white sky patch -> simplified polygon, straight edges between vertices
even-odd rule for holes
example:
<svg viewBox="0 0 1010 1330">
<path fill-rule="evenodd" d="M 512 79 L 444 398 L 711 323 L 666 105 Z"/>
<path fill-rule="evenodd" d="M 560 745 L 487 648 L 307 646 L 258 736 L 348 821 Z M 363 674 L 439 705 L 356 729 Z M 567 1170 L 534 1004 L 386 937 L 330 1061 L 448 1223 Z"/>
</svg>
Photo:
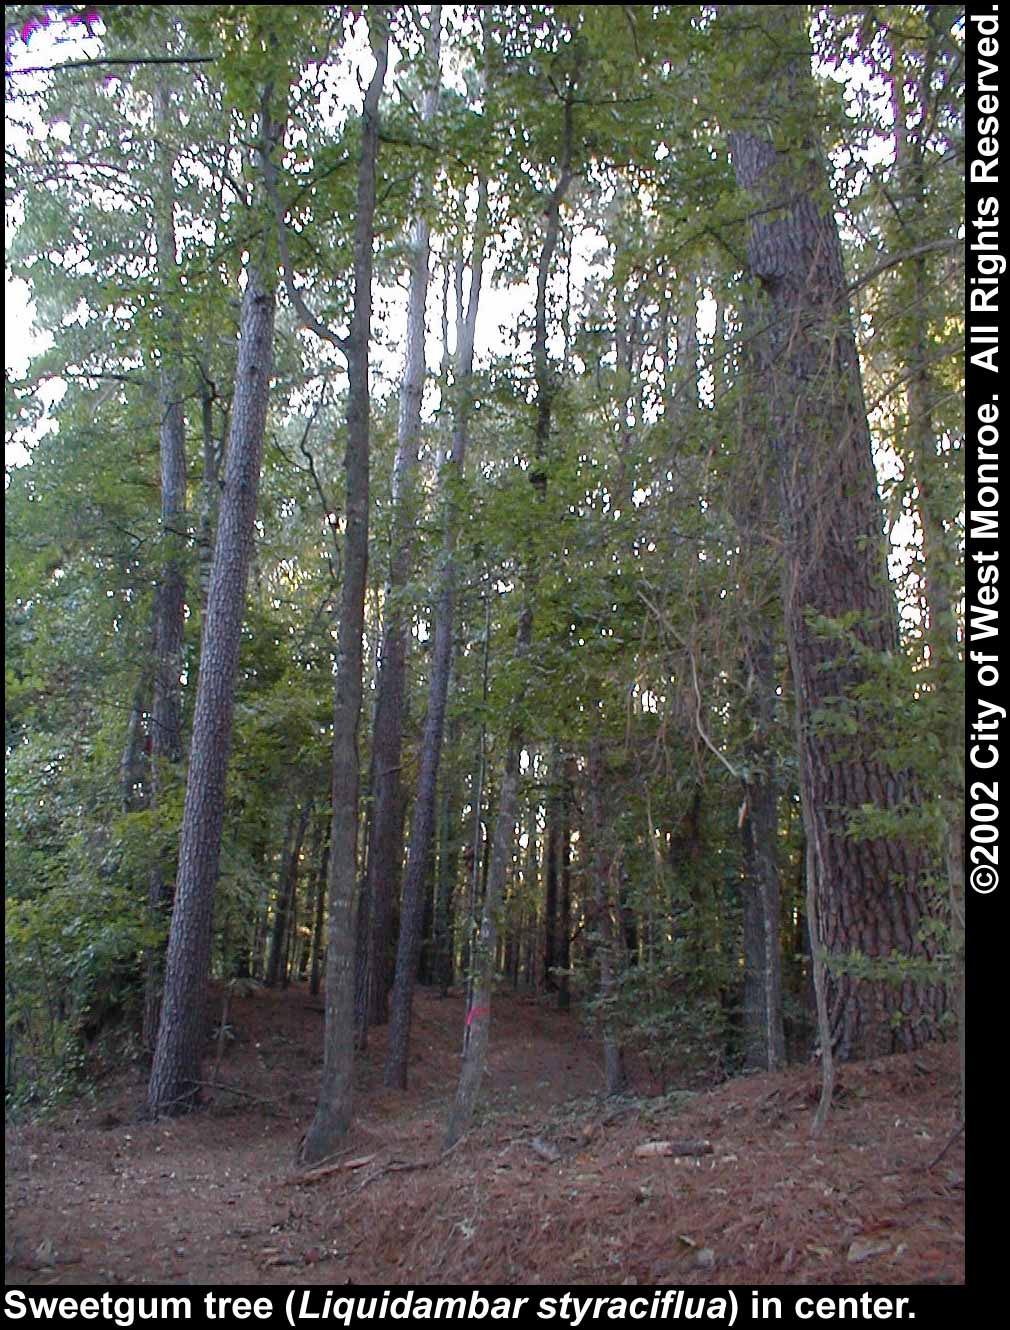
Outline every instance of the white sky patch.
<svg viewBox="0 0 1010 1330">
<path fill-rule="evenodd" d="M 38 324 L 29 284 L 19 278 L 12 278 L 5 268 L 5 368 L 12 377 L 19 378 L 26 374 L 31 358 L 47 350 L 53 343 L 53 335 Z M 70 26 L 55 19 L 48 27 L 36 27 L 30 33 L 26 42 L 15 43 L 11 51 L 10 71 L 37 67 L 54 68 L 69 59 L 95 58 L 100 54 L 101 42 L 88 34 L 82 24 Z M 40 137 L 48 132 L 68 142 L 70 130 L 67 124 L 43 125 L 33 101 L 5 100 L 5 141 L 9 150 L 23 150 L 31 137 Z M 54 426 L 48 419 L 49 411 L 64 395 L 67 385 L 61 379 L 52 379 L 38 389 L 38 393 L 46 408 L 46 414 L 31 443 Z M 5 467 L 14 467 L 26 463 L 30 454 L 23 441 L 5 441 Z M 9 74 L 19 91 L 34 92 L 42 88 L 45 75 L 27 75 L 20 77 L 14 72 Z M 18 208 L 8 205 L 5 212 L 5 245 L 10 239 L 20 220 Z"/>
<path fill-rule="evenodd" d="M 29 285 L 22 279 L 5 276 L 5 366 L 14 375 L 20 377 L 27 373 L 30 357 L 46 349 L 52 344 L 53 338 L 48 332 L 39 329 L 35 322 L 35 312 Z"/>
</svg>

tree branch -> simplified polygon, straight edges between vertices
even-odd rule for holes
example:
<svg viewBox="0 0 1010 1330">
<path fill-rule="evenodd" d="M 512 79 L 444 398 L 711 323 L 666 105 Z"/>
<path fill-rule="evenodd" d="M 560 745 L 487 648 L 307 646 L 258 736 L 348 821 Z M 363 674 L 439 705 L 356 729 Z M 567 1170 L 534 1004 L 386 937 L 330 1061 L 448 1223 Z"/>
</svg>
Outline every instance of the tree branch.
<svg viewBox="0 0 1010 1330">
<path fill-rule="evenodd" d="M 277 233 L 278 245 L 286 291 L 302 325 L 346 355 L 349 342 L 320 320 L 309 308 L 302 293 L 295 284 L 295 276 L 289 248 L 285 210 L 277 189 L 277 169 L 270 153 L 264 153 L 262 159 L 263 178 L 267 194 L 272 204 Z"/>
<path fill-rule="evenodd" d="M 43 73 L 52 73 L 72 69 L 112 66 L 166 65 L 185 65 L 216 62 L 219 57 L 211 55 L 194 55 L 190 56 L 158 56 L 106 57 L 91 59 L 65 61 L 55 65 L 42 65 L 17 68 L 5 68 L 5 77 L 22 76 Z"/>
<path fill-rule="evenodd" d="M 953 249 L 963 245 L 963 239 L 948 237 L 942 239 L 926 242 L 905 250 L 882 261 L 852 283 L 847 288 L 847 293 L 851 294 L 868 284 L 884 272 L 912 258 L 931 252 Z"/>
</svg>

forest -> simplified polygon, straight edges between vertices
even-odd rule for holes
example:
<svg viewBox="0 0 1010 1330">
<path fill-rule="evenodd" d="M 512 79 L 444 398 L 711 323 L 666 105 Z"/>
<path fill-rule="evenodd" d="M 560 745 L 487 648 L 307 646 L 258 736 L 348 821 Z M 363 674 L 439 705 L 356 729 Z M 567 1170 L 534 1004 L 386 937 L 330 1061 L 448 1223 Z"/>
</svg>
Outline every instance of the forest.
<svg viewBox="0 0 1010 1330">
<path fill-rule="evenodd" d="M 6 7 L 7 290 L 23 293 L 25 343 L 6 368 L 6 1105 L 18 1122 L 86 1095 L 104 1061 L 137 1068 L 134 1110 L 147 1122 L 203 1121 L 241 1003 L 315 1002 L 316 1097 L 296 1150 L 304 1168 L 333 1160 L 365 1104 L 354 1097 L 366 1057 L 391 1094 L 419 1075 L 418 1011 L 462 1051 L 436 1115 L 438 1148 L 454 1148 L 495 1105 L 488 1068 L 521 1000 L 592 1042 L 600 1095 L 706 1088 L 799 1065 L 817 1080 L 809 1115 L 822 1132 L 844 1067 L 948 1044 L 963 1114 L 964 12 L 954 6 L 654 5 Z"/>
</svg>

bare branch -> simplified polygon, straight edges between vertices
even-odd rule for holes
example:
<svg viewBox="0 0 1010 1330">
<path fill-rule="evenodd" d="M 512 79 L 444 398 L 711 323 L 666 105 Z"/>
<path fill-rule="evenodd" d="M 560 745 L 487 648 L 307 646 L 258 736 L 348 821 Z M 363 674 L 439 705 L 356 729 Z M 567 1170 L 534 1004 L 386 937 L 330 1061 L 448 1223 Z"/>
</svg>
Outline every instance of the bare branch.
<svg viewBox="0 0 1010 1330">
<path fill-rule="evenodd" d="M 213 55 L 193 55 L 189 56 L 156 56 L 110 57 L 66 61 L 56 65 L 43 65 L 14 68 L 5 68 L 5 78 L 10 77 L 61 72 L 65 70 L 112 66 L 171 65 L 186 65 L 217 62 L 218 57 Z"/>
</svg>

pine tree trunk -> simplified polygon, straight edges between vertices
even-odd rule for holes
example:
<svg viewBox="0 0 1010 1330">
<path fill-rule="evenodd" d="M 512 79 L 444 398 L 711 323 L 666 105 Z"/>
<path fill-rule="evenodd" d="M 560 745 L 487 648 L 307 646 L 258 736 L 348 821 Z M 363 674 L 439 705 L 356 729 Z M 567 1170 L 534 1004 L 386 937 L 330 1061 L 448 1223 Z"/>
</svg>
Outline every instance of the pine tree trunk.
<svg viewBox="0 0 1010 1330">
<path fill-rule="evenodd" d="M 849 816 L 867 805 L 896 811 L 909 793 L 902 782 L 876 754 L 868 725 L 860 723 L 858 691 L 870 678 L 860 653 L 879 654 L 897 651 L 897 618 L 886 566 L 881 515 L 858 361 L 850 320 L 840 242 L 826 177 L 809 129 L 816 120 L 802 12 L 790 6 L 761 6 L 762 31 L 776 39 L 779 65 L 769 76 L 764 50 L 761 119 L 774 129 L 775 141 L 749 130 L 730 135 L 736 181 L 752 203 L 748 249 L 751 272 L 766 293 L 768 396 L 783 490 L 786 627 L 799 720 L 804 816 L 816 874 L 816 911 L 827 964 L 827 1004 L 832 1037 L 841 1058 L 863 1058 L 918 1045 L 936 1035 L 945 1000 L 939 985 L 908 979 L 894 984 L 845 972 L 844 961 L 854 952 L 874 960 L 896 954 L 920 961 L 932 959 L 933 946 L 918 935 L 929 911 L 926 865 L 921 854 L 896 837 L 854 838 L 848 834 Z M 849 623 L 860 650 L 828 637 L 813 616 Z M 838 714 L 838 699 L 845 699 L 851 734 L 824 726 L 825 713 Z"/>
<path fill-rule="evenodd" d="M 273 353 L 275 293 L 251 263 L 242 304 L 234 406 L 215 550 L 204 624 L 190 760 L 179 848 L 179 867 L 166 962 L 161 1018 L 149 1088 L 149 1107 L 152 1114 L 176 1114 L 193 1107 L 198 1098 L 215 895 L 246 583 L 251 557 Z"/>
<path fill-rule="evenodd" d="M 325 1006 L 324 1060 L 319 1103 L 302 1147 L 305 1163 L 316 1162 L 332 1153 L 350 1125 L 352 1106 L 352 1076 L 354 1045 L 354 898 L 357 870 L 359 779 L 358 732 L 362 700 L 364 607 L 368 556 L 369 492 L 369 348 L 371 332 L 373 249 L 380 97 L 388 59 L 388 17 L 383 7 L 375 7 L 370 14 L 370 37 L 375 66 L 364 100 L 358 173 L 354 243 L 354 299 L 347 353 L 349 386 L 346 455 L 346 520 L 334 708 L 331 833 L 328 888 L 329 908 Z"/>
</svg>

